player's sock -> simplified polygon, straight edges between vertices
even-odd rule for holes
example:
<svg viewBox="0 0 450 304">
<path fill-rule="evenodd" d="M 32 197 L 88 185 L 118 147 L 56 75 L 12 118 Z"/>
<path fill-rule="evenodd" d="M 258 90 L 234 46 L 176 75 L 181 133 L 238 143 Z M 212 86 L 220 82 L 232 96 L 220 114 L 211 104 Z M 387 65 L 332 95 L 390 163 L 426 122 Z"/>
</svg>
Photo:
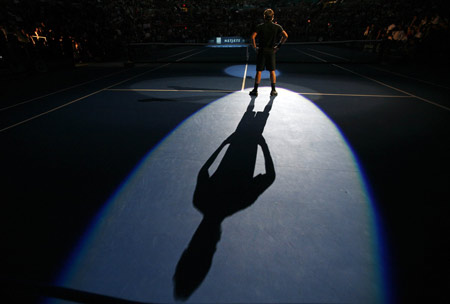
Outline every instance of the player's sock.
<svg viewBox="0 0 450 304">
<path fill-rule="evenodd" d="M 258 89 L 259 83 L 256 83 L 255 81 L 254 87 L 254 91 L 257 91 Z"/>
<path fill-rule="evenodd" d="M 276 83 L 271 83 L 272 90 L 275 90 Z"/>
</svg>

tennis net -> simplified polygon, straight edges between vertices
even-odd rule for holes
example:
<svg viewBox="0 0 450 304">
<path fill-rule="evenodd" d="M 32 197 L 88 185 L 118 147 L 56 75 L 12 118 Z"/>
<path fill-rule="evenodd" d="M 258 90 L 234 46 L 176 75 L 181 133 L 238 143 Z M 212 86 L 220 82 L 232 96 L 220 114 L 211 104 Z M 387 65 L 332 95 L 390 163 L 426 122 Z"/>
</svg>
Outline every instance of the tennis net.
<svg viewBox="0 0 450 304">
<path fill-rule="evenodd" d="M 127 51 L 129 61 L 137 63 L 169 62 L 206 63 L 224 62 L 225 63 L 235 63 L 256 62 L 256 53 L 249 44 L 231 44 L 175 43 L 130 43 Z M 379 57 L 380 41 L 356 40 L 350 40 L 346 41 L 308 42 L 287 43 L 277 52 L 277 62 L 282 63 L 361 63 L 376 62 Z"/>
</svg>

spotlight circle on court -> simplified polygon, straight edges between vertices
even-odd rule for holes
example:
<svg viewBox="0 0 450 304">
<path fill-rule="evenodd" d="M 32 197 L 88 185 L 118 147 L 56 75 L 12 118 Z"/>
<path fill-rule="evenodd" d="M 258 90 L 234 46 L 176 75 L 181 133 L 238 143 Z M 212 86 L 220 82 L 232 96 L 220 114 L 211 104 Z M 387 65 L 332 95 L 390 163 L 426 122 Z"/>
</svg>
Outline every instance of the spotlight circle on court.
<svg viewBox="0 0 450 304">
<path fill-rule="evenodd" d="M 380 253 L 382 246 L 375 209 L 356 158 L 345 139 L 330 119 L 310 101 L 296 93 L 278 87 L 279 95 L 273 100 L 263 134 L 275 166 L 276 179 L 252 206 L 226 219 L 222 224 L 222 232 L 209 272 L 203 282 L 188 301 L 195 302 L 236 302 L 245 303 L 266 302 L 322 302 L 385 303 L 384 266 Z M 260 87 L 258 96 L 252 108 L 248 91 L 232 93 L 211 103 L 184 121 L 146 155 L 103 208 L 70 261 L 60 283 L 65 287 L 143 302 L 174 302 L 172 278 L 178 261 L 202 220 L 202 216 L 193 206 L 193 195 L 200 170 L 218 147 L 235 131 L 246 112 L 253 111 L 255 116 L 268 109 L 270 87 Z M 255 176 L 264 172 L 265 162 L 259 152 L 255 166 Z"/>
<path fill-rule="evenodd" d="M 246 65 L 235 65 L 228 67 L 224 70 L 226 74 L 230 75 L 230 76 L 242 78 L 244 76 L 245 70 Z M 247 77 L 250 77 L 254 79 L 256 75 L 256 65 L 250 64 L 247 67 Z M 266 71 L 262 71 L 261 78 L 262 79 L 270 79 L 270 75 L 269 71 L 264 70 Z M 277 69 L 275 72 L 276 76 L 282 75 L 281 74 Z"/>
</svg>

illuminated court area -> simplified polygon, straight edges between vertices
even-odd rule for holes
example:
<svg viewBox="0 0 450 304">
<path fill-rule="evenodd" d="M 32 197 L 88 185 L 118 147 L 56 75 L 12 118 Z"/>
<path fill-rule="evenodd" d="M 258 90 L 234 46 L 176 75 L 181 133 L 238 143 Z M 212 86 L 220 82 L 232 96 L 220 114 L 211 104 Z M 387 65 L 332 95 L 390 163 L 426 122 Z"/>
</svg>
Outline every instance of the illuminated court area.
<svg viewBox="0 0 450 304">
<path fill-rule="evenodd" d="M 340 55 L 321 49 L 298 50 L 297 56 L 307 56 L 310 62 L 296 63 L 280 62 L 277 67 L 277 97 L 271 97 L 268 75 L 264 74 L 257 98 L 251 98 L 248 93 L 253 87 L 255 68 L 251 55 L 248 62 L 195 62 L 195 56 L 203 56 L 208 50 L 194 49 L 166 55 L 171 60 L 130 66 L 93 64 L 80 66 L 71 71 L 57 71 L 2 87 L 0 117 L 3 246 L 2 284 L 11 302 L 29 300 L 47 303 L 91 302 L 108 303 L 170 303 L 180 301 L 191 303 L 386 303 L 406 301 L 439 288 L 445 270 L 438 270 L 447 258 L 443 236 L 448 227 L 446 220 L 449 174 L 450 80 L 435 74 L 374 64 L 352 63 L 329 61 Z"/>
</svg>

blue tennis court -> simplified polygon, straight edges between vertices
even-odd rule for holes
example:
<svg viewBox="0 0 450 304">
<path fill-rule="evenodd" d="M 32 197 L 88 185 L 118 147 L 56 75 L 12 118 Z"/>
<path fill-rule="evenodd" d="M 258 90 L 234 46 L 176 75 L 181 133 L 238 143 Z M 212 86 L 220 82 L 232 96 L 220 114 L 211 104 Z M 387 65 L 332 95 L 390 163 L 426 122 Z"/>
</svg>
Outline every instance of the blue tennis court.
<svg viewBox="0 0 450 304">
<path fill-rule="evenodd" d="M 58 71 L 7 82 L 2 87 L 0 117 L 3 247 L 2 283 L 13 301 L 132 303 L 169 303 L 179 301 L 198 303 L 388 303 L 422 294 L 423 280 L 431 275 L 425 290 L 439 289 L 444 271 L 438 268 L 446 261 L 444 231 L 449 230 L 446 219 L 449 175 L 450 83 L 444 67 L 392 67 L 376 63 L 371 55 L 328 45 L 294 45 L 278 53 L 277 96 L 271 98 L 269 77 L 265 73 L 256 99 L 249 96 L 255 76 L 254 54 L 247 47 L 215 49 L 198 46 L 168 47 L 153 53 L 138 47 L 136 64 L 86 64 L 69 71 Z"/>
</svg>

